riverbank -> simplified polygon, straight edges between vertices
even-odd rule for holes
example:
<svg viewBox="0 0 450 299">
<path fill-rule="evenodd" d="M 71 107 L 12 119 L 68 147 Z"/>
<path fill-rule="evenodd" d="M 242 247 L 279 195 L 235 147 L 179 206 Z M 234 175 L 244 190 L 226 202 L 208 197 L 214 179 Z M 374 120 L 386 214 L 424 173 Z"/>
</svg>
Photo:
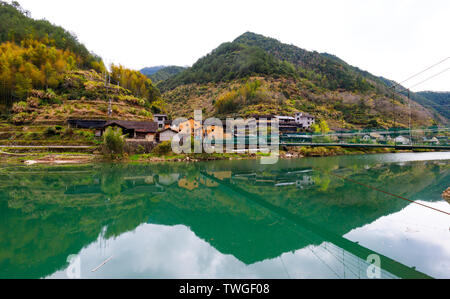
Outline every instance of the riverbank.
<svg viewBox="0 0 450 299">
<path fill-rule="evenodd" d="M 192 162 L 222 160 L 232 160 L 257 159 L 270 155 L 265 153 L 218 153 L 208 154 L 204 153 L 200 154 L 179 154 L 169 153 L 164 155 L 151 153 L 152 154 L 137 154 L 129 155 L 125 154 L 120 157 L 113 158 L 103 155 L 96 151 L 90 153 L 82 152 L 25 152 L 17 153 L 0 150 L 0 164 L 22 164 L 26 165 L 43 164 L 51 165 L 72 164 L 86 164 L 106 162 L 134 163 L 181 162 L 189 163 Z M 279 155 L 280 159 L 295 159 L 307 157 L 319 157 L 351 155 L 390 153 L 419 152 L 431 152 L 435 150 L 397 150 L 390 148 L 352 148 L 330 147 L 293 147 L 286 151 L 281 150 Z"/>
</svg>

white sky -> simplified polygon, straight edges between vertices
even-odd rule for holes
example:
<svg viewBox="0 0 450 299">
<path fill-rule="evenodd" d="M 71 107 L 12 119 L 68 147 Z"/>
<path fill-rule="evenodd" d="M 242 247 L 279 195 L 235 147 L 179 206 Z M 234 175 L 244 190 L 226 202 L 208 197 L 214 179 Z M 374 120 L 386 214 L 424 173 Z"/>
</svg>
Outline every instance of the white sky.
<svg viewBox="0 0 450 299">
<path fill-rule="evenodd" d="M 399 82 L 435 63 L 450 56 L 450 0 L 340 0 L 289 1 L 243 0 L 172 0 L 147 1 L 141 0 L 38 0 L 19 0 L 20 5 L 31 12 L 33 18 L 44 18 L 76 34 L 88 49 L 99 55 L 108 63 L 119 63 L 134 69 L 158 65 L 190 65 L 223 42 L 231 41 L 244 32 L 250 31 L 272 37 L 305 49 L 334 54 L 350 64 L 379 76 L 383 76 Z M 450 71 L 412 89 L 450 91 Z M 403 85 L 408 87 L 450 67 L 450 58 L 444 63 Z"/>
</svg>

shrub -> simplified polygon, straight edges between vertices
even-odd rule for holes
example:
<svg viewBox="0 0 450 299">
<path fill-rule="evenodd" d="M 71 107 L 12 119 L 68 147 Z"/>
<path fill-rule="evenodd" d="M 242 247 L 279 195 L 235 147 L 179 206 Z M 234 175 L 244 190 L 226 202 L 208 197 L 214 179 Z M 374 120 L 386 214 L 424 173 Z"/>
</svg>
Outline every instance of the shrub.
<svg viewBox="0 0 450 299">
<path fill-rule="evenodd" d="M 27 103 L 23 101 L 19 101 L 21 102 L 15 103 L 14 104 L 12 109 L 14 113 L 19 113 L 27 111 Z"/>
<path fill-rule="evenodd" d="M 82 130 L 78 131 L 78 134 L 83 137 L 87 139 L 93 140 L 94 138 L 94 132 L 93 132 L 89 130 Z"/>
<path fill-rule="evenodd" d="M 40 104 L 40 99 L 36 97 L 29 97 L 27 100 L 27 105 L 32 108 L 37 108 Z"/>
<path fill-rule="evenodd" d="M 152 151 L 153 154 L 158 155 L 166 155 L 171 153 L 172 152 L 171 141 L 164 141 L 155 147 Z"/>
<path fill-rule="evenodd" d="M 54 127 L 50 126 L 45 129 L 44 134 L 47 136 L 54 136 L 59 134 L 58 129 L 57 129 Z"/>
<path fill-rule="evenodd" d="M 152 116 L 152 113 L 148 112 L 150 111 L 144 110 L 140 110 L 139 115 L 142 116 L 149 118 L 153 117 Z"/>
<path fill-rule="evenodd" d="M 138 145 L 137 150 L 136 148 L 136 153 L 139 154 L 144 154 L 145 152 L 145 147 L 141 145 Z"/>
<path fill-rule="evenodd" d="M 62 104 L 62 101 L 52 89 L 47 89 L 45 93 L 42 95 L 41 99 L 42 99 L 40 103 L 45 104 Z"/>
<path fill-rule="evenodd" d="M 34 118 L 35 117 L 31 114 L 25 113 L 26 112 L 21 112 L 12 116 L 11 121 L 15 124 L 20 124 L 27 123 L 31 122 Z"/>
<path fill-rule="evenodd" d="M 121 128 L 109 127 L 108 127 L 105 132 L 103 136 L 104 137 L 103 144 L 103 150 L 105 154 L 110 154 L 112 158 L 116 156 L 117 155 L 122 156 L 124 152 L 125 142 L 123 134 L 122 136 L 122 132 Z"/>
</svg>

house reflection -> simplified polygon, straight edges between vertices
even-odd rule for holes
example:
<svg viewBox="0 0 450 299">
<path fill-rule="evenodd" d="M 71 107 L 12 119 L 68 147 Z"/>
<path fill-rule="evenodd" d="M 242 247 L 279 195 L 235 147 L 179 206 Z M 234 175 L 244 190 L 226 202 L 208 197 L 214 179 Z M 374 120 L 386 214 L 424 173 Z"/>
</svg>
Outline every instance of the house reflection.
<svg viewBox="0 0 450 299">
<path fill-rule="evenodd" d="M 359 257 L 365 255 L 367 251 L 342 239 L 344 235 L 355 228 L 362 227 L 382 217 L 402 210 L 410 203 L 331 176 L 317 168 L 306 167 L 290 168 L 258 168 L 251 164 L 237 164 L 223 163 L 150 165 L 102 166 L 84 169 L 80 167 L 68 167 L 61 170 L 52 169 L 35 173 L 10 173 L 0 183 L 1 212 L 6 220 L 1 224 L 5 244 L 3 256 L 8 257 L 0 262 L 0 272 L 3 276 L 42 277 L 66 266 L 67 255 L 79 252 L 82 248 L 96 240 L 106 226 L 105 238 L 113 238 L 134 230 L 141 224 L 149 222 L 169 226 L 184 225 L 223 254 L 230 254 L 247 265 L 277 257 L 284 253 L 326 242 L 332 243 Z M 365 163 L 358 167 L 354 165 L 340 168 L 336 165 L 326 165 L 331 171 L 414 200 L 415 195 L 426 194 L 427 200 L 433 200 L 433 193 L 439 198 L 450 174 L 446 163 L 421 162 L 409 163 L 401 167 L 396 164 L 373 164 L 369 171 L 364 168 Z M 26 238 L 18 237 L 26 233 Z"/>
</svg>

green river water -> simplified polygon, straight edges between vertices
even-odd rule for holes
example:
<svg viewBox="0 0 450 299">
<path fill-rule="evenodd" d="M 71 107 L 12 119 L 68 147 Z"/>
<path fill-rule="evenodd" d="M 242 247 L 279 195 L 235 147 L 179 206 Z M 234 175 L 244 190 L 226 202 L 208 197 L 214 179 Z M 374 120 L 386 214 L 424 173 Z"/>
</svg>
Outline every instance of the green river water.
<svg viewBox="0 0 450 299">
<path fill-rule="evenodd" d="M 450 204 L 441 198 L 441 194 L 450 184 L 450 152 L 347 156 L 282 160 L 274 165 L 262 165 L 256 160 L 220 161 L 192 163 L 130 164 L 99 164 L 83 166 L 0 166 L 0 278 L 314 278 L 369 278 L 374 273 L 383 278 L 408 278 L 419 277 L 450 278 Z M 381 268 L 374 268 L 373 261 Z"/>
</svg>

